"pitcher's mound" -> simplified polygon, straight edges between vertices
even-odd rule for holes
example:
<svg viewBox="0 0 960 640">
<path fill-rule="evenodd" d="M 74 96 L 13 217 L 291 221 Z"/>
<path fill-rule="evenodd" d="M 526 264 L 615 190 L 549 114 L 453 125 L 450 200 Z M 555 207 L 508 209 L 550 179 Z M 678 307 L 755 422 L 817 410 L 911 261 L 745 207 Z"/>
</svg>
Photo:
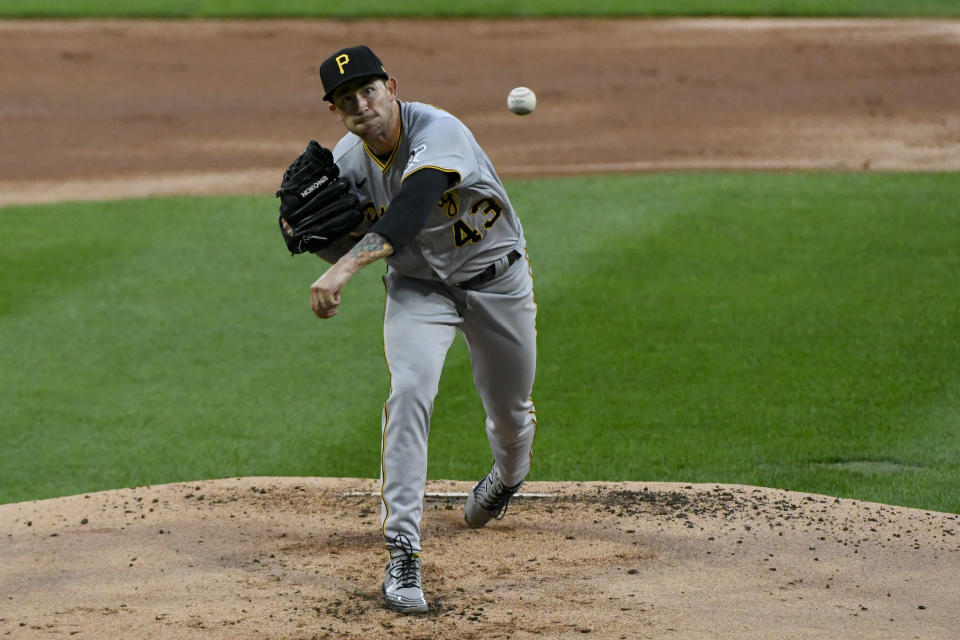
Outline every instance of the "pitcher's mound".
<svg viewBox="0 0 960 640">
<path fill-rule="evenodd" d="M 381 607 L 379 591 L 385 559 L 379 532 L 380 506 L 376 480 L 295 478 L 241 478 L 129 489 L 0 506 L 0 635 L 13 637 L 302 639 L 623 638 L 948 638 L 960 629 L 960 523 L 955 515 L 744 486 L 649 483 L 529 483 L 504 518 L 479 531 L 463 524 L 462 501 L 472 482 L 430 482 L 423 524 L 424 585 L 431 612 L 418 616 L 400 616 Z"/>
</svg>

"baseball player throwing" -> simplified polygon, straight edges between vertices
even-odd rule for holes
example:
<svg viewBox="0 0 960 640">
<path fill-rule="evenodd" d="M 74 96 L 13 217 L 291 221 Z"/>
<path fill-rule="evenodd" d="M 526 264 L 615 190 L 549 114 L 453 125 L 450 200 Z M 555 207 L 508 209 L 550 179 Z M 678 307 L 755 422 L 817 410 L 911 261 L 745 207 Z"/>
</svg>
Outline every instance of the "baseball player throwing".
<svg viewBox="0 0 960 640">
<path fill-rule="evenodd" d="M 336 316 L 343 288 L 358 270 L 381 259 L 387 263 L 384 345 L 391 387 L 382 415 L 381 471 L 382 531 L 389 555 L 382 590 L 386 606 L 401 612 L 424 612 L 428 608 L 421 583 L 421 521 L 427 471 L 429 422 L 445 356 L 458 330 L 464 335 L 469 350 L 475 385 L 486 413 L 486 430 L 494 461 L 492 468 L 468 496 L 464 509 L 466 525 L 477 528 L 502 515 L 529 471 L 537 419 L 531 397 L 536 365 L 536 315 L 531 272 L 521 225 L 494 167 L 467 127 L 453 115 L 429 105 L 398 100 L 397 80 L 388 74 L 377 56 L 366 45 L 340 49 L 321 63 L 320 73 L 328 107 L 349 132 L 333 148 L 333 158 L 366 220 L 361 239 L 337 254 L 314 252 L 333 264 L 310 286 L 310 306 L 319 319 Z"/>
</svg>

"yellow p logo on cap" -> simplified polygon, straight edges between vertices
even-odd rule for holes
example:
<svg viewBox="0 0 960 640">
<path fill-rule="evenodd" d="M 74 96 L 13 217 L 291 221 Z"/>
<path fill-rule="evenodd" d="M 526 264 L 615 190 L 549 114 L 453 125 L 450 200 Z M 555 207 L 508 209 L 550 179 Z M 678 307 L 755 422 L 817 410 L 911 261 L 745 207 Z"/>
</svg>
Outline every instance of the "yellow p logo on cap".
<svg viewBox="0 0 960 640">
<path fill-rule="evenodd" d="M 341 76 L 345 73 L 344 69 L 344 65 L 345 65 L 351 60 L 347 54 L 342 54 L 336 58 L 336 60 Z"/>
</svg>

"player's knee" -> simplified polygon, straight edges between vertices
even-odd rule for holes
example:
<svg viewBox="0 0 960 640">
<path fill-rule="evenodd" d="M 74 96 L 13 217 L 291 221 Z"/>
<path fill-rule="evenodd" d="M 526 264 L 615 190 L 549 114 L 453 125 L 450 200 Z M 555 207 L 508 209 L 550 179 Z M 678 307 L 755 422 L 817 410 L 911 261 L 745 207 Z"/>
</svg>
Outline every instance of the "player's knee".
<svg viewBox="0 0 960 640">
<path fill-rule="evenodd" d="M 525 402 L 510 408 L 488 411 L 487 416 L 494 429 L 501 431 L 509 431 L 518 432 L 531 427 L 535 421 L 532 404 Z"/>
<path fill-rule="evenodd" d="M 429 411 L 438 392 L 438 384 L 425 381 L 405 376 L 395 376 L 391 382 L 390 402 L 395 405 L 409 406 L 417 409 Z"/>
</svg>

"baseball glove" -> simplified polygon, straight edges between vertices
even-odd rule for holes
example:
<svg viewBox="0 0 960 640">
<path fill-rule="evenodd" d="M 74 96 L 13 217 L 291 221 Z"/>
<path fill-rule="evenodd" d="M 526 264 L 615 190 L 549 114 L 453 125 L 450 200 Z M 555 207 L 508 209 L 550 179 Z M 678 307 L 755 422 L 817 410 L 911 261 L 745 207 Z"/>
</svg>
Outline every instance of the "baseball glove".
<svg viewBox="0 0 960 640">
<path fill-rule="evenodd" d="M 288 249 L 293 254 L 308 252 L 319 252 L 344 239 L 363 224 L 364 217 L 360 209 L 358 200 L 350 191 L 349 181 L 339 177 L 339 169 L 334 162 L 331 151 L 311 140 L 304 151 L 284 172 L 281 184 L 275 195 L 280 198 L 278 222 Z"/>
</svg>

